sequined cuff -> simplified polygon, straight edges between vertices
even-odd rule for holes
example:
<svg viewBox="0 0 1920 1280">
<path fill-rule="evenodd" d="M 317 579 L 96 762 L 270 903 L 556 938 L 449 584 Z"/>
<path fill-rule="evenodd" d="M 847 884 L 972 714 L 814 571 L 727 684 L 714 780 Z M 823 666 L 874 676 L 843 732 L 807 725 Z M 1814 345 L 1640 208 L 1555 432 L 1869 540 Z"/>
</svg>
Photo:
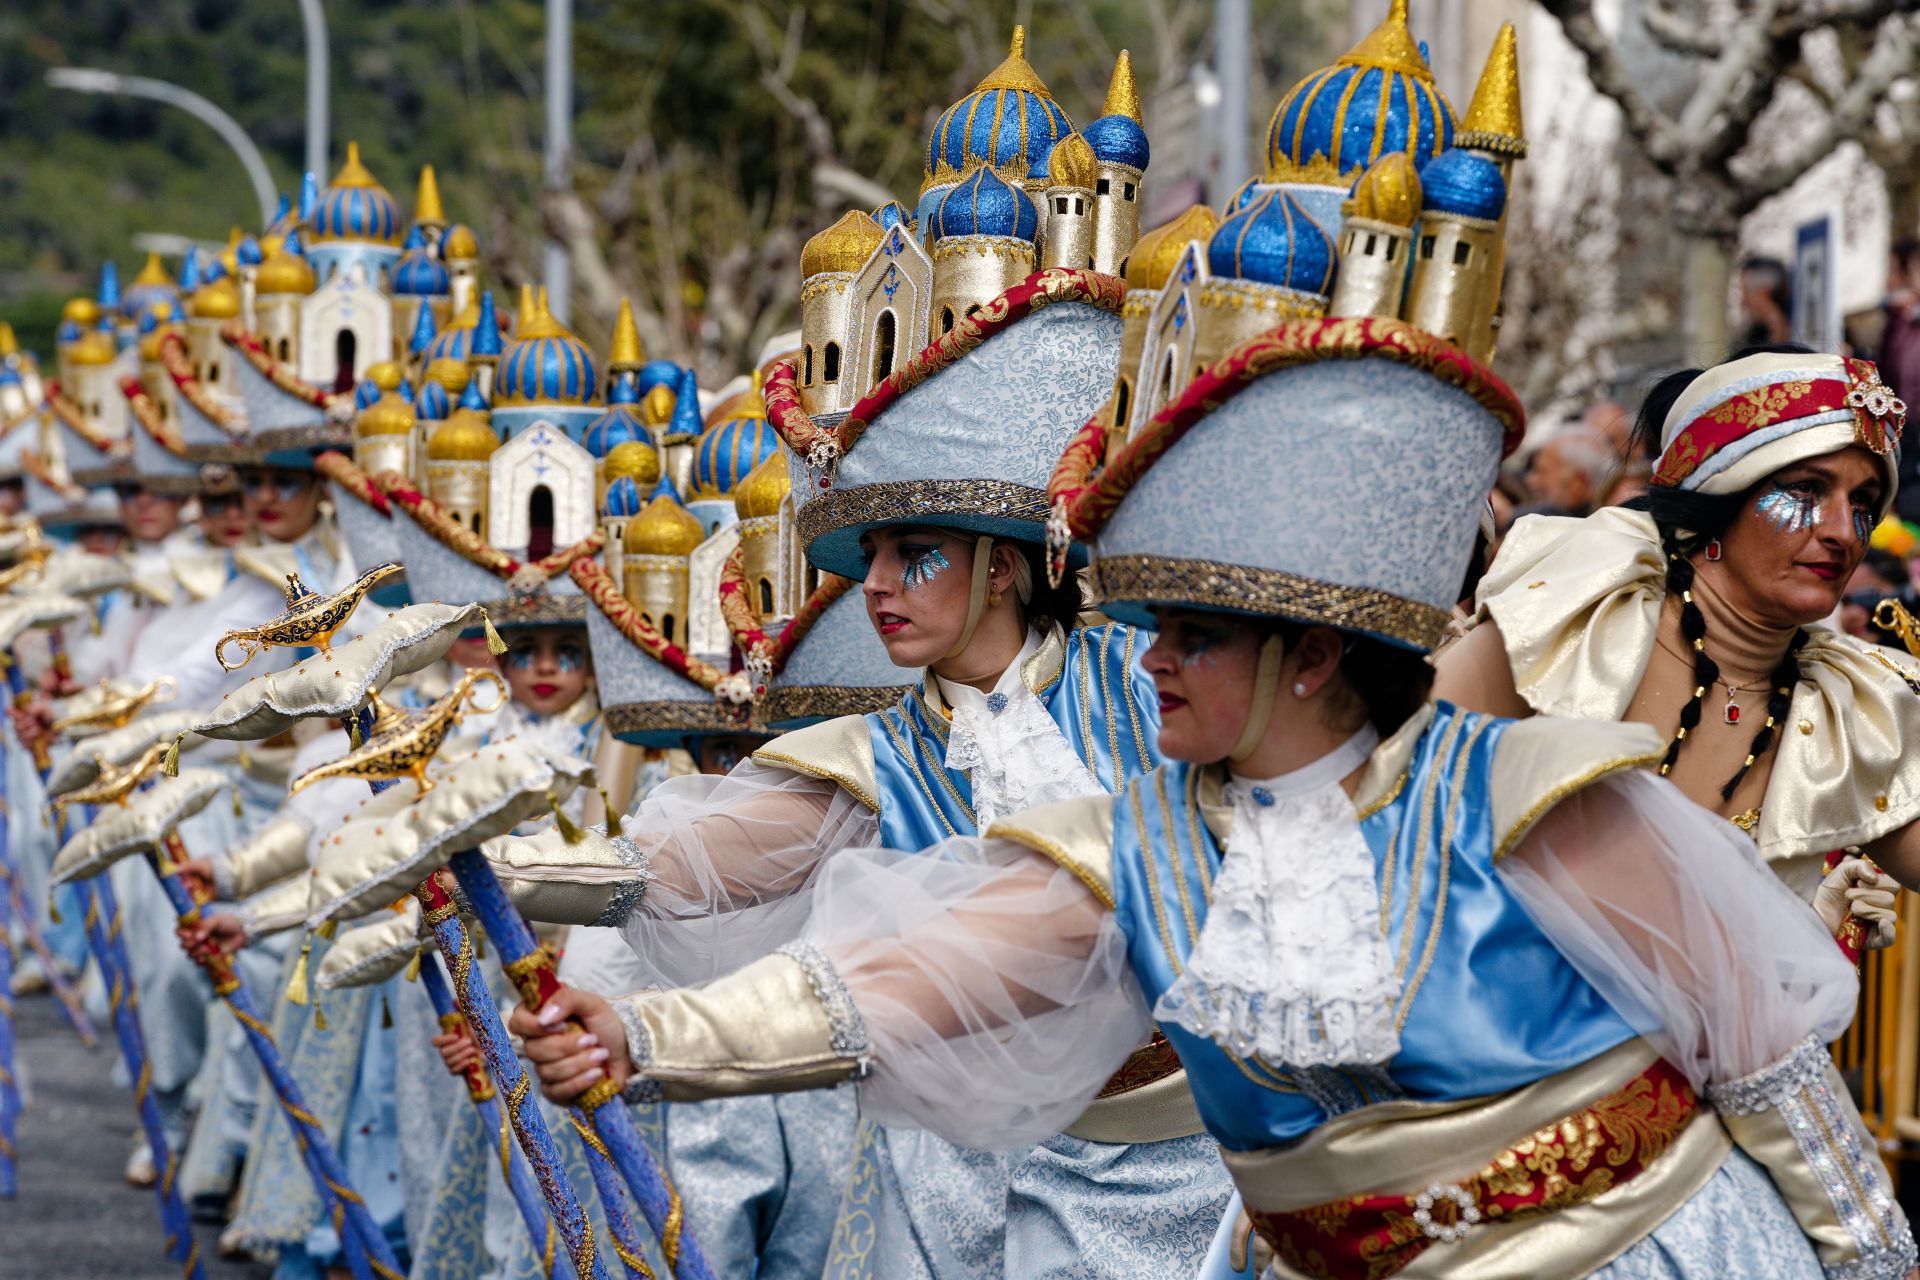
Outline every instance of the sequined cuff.
<svg viewBox="0 0 1920 1280">
<path fill-rule="evenodd" d="M 1905 1276 L 1916 1263 L 1916 1246 L 1905 1218 L 1893 1196 L 1884 1166 L 1825 1048 L 1811 1035 L 1782 1060 L 1749 1076 L 1709 1087 L 1707 1094 L 1738 1145 L 1766 1167 L 1780 1193 L 1815 1246 L 1827 1275 L 1835 1280 L 1875 1280 Z"/>
<path fill-rule="evenodd" d="M 239 896 L 229 856 L 225 850 L 217 850 L 210 854 L 208 859 L 211 869 L 214 896 L 216 900 L 230 902 L 236 900 Z"/>
<path fill-rule="evenodd" d="M 650 1034 L 639 1012 L 640 996 L 611 1001 L 623 1025 L 633 1074 L 622 1094 L 623 1100 L 631 1106 L 662 1101 L 660 1084 L 645 1073 L 653 1060 Z"/>
<path fill-rule="evenodd" d="M 837 970 L 823 952 L 812 944 L 797 940 L 776 948 L 776 953 L 792 958 L 800 965 L 816 998 L 825 1012 L 830 1030 L 830 1044 L 838 1055 L 858 1060 L 854 1079 L 863 1078 L 869 1070 L 871 1045 L 864 1022 Z"/>
</svg>

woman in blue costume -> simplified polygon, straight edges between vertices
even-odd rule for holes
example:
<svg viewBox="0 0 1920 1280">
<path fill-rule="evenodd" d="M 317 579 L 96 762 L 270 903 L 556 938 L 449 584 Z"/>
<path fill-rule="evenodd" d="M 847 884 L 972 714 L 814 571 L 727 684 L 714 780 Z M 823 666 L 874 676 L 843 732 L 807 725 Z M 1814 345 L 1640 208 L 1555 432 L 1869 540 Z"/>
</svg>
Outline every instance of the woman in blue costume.
<svg viewBox="0 0 1920 1280">
<path fill-rule="evenodd" d="M 826 721 L 775 740 L 725 777 L 675 779 L 654 790 L 624 826 L 643 887 L 626 920 L 628 939 L 654 970 L 677 982 L 700 981 L 779 946 L 794 946 L 812 901 L 804 891 L 850 850 L 878 843 L 918 851 L 1034 804 L 1109 793 L 1154 765 L 1155 700 L 1136 663 L 1141 647 L 1131 627 L 1079 627 L 1077 586 L 1049 587 L 1044 567 L 1045 477 L 1054 455 L 1106 398 L 1118 355 L 1118 282 L 1088 272 L 1045 271 L 983 308 L 1001 321 L 951 334 L 855 410 L 870 427 L 839 459 L 829 484 L 794 482 L 811 563 L 863 582 L 869 616 L 894 663 L 925 674 L 897 705 L 883 712 Z M 1137 1019 L 1084 1040 L 1064 1036 L 1050 1047 L 1065 1060 L 1117 1045 L 1110 1088 L 1026 1131 L 1019 1143 L 885 1124 L 872 1112 L 863 1122 L 826 1274 L 836 1277 L 1129 1276 L 1182 1273 L 1197 1264 L 1216 1225 L 1229 1188 L 1171 1056 Z M 769 407 L 799 456 L 808 456 L 809 432 L 785 369 L 770 384 Z M 578 992 L 571 997 L 603 1016 L 607 1001 Z M 552 1096 L 572 1097 L 591 1082 L 584 1074 Z"/>
<path fill-rule="evenodd" d="M 1151 1023 L 1173 1043 L 1277 1276 L 1904 1276 L 1915 1249 L 1876 1152 L 1822 1044 L 1851 1018 L 1858 984 L 1822 926 L 1758 861 L 1742 836 L 1647 769 L 1662 744 L 1646 727 L 1553 719 L 1503 720 L 1432 702 L 1425 653 L 1440 638 L 1470 556 L 1478 508 L 1522 416 L 1509 390 L 1465 353 L 1396 319 L 1294 320 L 1243 345 L 1147 422 L 1102 470 L 1062 468 L 1073 534 L 1094 542 L 1093 580 L 1107 611 L 1160 628 L 1144 663 L 1158 690 L 1166 764 L 1106 795 L 1032 809 L 922 855 L 875 849 L 839 855 L 822 873 L 801 943 L 708 985 L 576 1010 L 618 1047 L 601 1070 L 674 1097 L 823 1085 L 859 1076 L 867 1113 L 969 1139 L 1017 1142 L 1079 1108 Z M 574 1089 L 585 1060 L 548 1013 L 515 1015 L 548 1088 Z M 1380 510 L 1407 521 L 1406 536 L 1382 535 Z M 750 1010 L 788 1007 L 771 1025 Z"/>
</svg>

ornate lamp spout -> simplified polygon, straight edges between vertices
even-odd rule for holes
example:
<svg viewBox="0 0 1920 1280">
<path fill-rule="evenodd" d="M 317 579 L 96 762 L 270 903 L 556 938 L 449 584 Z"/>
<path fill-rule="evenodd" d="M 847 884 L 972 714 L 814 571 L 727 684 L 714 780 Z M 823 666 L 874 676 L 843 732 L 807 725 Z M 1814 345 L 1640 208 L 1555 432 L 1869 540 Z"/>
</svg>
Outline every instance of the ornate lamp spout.
<svg viewBox="0 0 1920 1280">
<path fill-rule="evenodd" d="M 172 676 L 162 676 L 141 688 L 118 696 L 107 693 L 97 705 L 53 722 L 50 728 L 53 733 L 63 733 L 75 728 L 110 730 L 124 727 L 151 703 L 171 701 L 177 687 Z M 102 681 L 103 692 L 111 688 L 107 681 Z"/>
<path fill-rule="evenodd" d="M 98 769 L 98 778 L 90 785 L 52 798 L 52 806 L 59 813 L 72 804 L 100 806 L 111 804 L 124 805 L 135 789 L 149 777 L 160 764 L 169 744 L 157 741 L 135 760 L 124 766 L 115 766 L 97 753 L 94 758 Z"/>
<path fill-rule="evenodd" d="M 322 653 L 330 652 L 330 640 L 351 616 L 363 597 L 375 586 L 403 570 L 399 563 L 389 562 L 369 569 L 348 586 L 328 595 L 320 595 L 303 586 L 297 575 L 289 575 L 285 592 L 289 607 L 280 615 L 256 627 L 226 632 L 216 645 L 215 658 L 227 672 L 242 668 L 258 653 L 270 647 L 316 646 Z M 242 655 L 238 662 L 229 662 L 224 653 L 230 644 L 237 644 Z"/>
</svg>

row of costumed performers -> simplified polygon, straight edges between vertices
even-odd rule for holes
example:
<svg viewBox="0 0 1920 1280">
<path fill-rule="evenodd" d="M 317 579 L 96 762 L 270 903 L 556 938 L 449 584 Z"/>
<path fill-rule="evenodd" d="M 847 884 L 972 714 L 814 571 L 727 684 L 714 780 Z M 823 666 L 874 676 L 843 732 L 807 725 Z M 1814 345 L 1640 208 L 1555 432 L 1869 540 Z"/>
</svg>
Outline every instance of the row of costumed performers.
<svg viewBox="0 0 1920 1280">
<path fill-rule="evenodd" d="M 11 656 L 7 847 L 54 978 L 91 963 L 141 986 L 123 1056 L 144 1112 L 131 1177 L 153 1176 L 162 1204 L 234 1202 L 224 1246 L 276 1259 L 277 1275 L 449 1276 L 669 1276 L 1905 1276 L 1916 1257 L 1877 1148 L 1824 1046 L 1853 1019 L 1861 951 L 1886 944 L 1916 794 L 1902 746 L 1920 675 L 1813 630 L 1816 590 L 1755 609 L 1767 568 L 1816 545 L 1842 564 L 1889 501 L 1904 410 L 1862 362 L 1767 352 L 1677 382 L 1648 413 L 1664 456 L 1647 512 L 1518 526 L 1480 585 L 1480 624 L 1440 655 L 1522 407 L 1495 374 L 1508 186 L 1526 150 L 1511 26 L 1457 120 L 1394 0 L 1385 22 L 1274 108 L 1263 175 L 1141 234 L 1149 146 L 1126 54 L 1093 121 L 1077 129 L 1025 58 L 1025 41 L 931 127 L 917 199 L 849 213 L 806 242 L 798 274 L 800 327 L 717 392 L 644 351 L 624 304 L 603 361 L 553 316 L 539 289 L 489 290 L 472 232 L 447 222 L 429 169 L 408 222 L 356 154 L 256 236 L 68 305 L 50 378 L 0 339 L 0 556 L 0 636 Z M 1770 692 L 1743 726 L 1737 700 L 1756 674 Z M 85 927 L 108 910 L 128 956 Z M 1716 683 L 1734 710 L 1701 728 Z"/>
</svg>

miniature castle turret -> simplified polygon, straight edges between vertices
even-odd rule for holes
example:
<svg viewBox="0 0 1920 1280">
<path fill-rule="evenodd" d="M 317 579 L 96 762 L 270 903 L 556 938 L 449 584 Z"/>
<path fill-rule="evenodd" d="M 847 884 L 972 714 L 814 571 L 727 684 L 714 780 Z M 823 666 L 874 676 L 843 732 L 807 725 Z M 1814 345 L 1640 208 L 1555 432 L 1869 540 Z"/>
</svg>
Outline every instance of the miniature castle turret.
<svg viewBox="0 0 1920 1280">
<path fill-rule="evenodd" d="M 663 480 L 646 506 L 628 520 L 623 533 L 623 560 L 624 594 L 633 607 L 670 642 L 683 647 L 687 642 L 689 607 L 689 568 L 687 558 L 706 537 L 702 523 L 681 506 L 669 480 Z"/>
<path fill-rule="evenodd" d="M 1096 158 L 1092 267 L 1097 271 L 1116 275 L 1139 235 L 1143 177 L 1151 156 L 1129 52 L 1123 49 L 1117 58 L 1100 116 L 1087 126 L 1083 133 Z"/>
<path fill-rule="evenodd" d="M 452 519 L 484 540 L 488 538 L 489 462 L 501 442 L 489 419 L 487 406 L 476 383 L 469 383 L 456 409 L 428 438 L 426 463 L 428 495 Z"/>
<path fill-rule="evenodd" d="M 1338 277 L 1328 314 L 1339 316 L 1374 316 L 1397 317 L 1401 314 L 1412 255 L 1414 224 L 1421 211 L 1422 187 L 1410 157 L 1402 151 L 1381 156 L 1359 179 L 1344 206 Z"/>
</svg>

